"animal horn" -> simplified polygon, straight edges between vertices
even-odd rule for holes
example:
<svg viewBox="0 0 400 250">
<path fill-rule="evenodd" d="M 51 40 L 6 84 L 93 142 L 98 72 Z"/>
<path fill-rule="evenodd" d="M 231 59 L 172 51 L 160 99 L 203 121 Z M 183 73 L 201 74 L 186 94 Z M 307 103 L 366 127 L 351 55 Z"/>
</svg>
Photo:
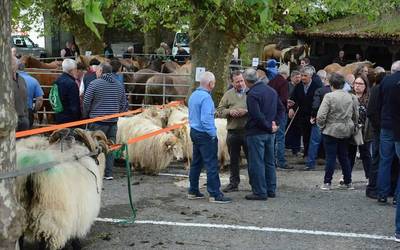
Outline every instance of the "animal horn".
<svg viewBox="0 0 400 250">
<path fill-rule="evenodd" d="M 65 137 L 69 135 L 71 131 L 69 128 L 62 128 L 64 129 L 59 129 L 55 131 L 50 135 L 49 139 L 49 143 L 52 144 L 57 143 Z"/>
<path fill-rule="evenodd" d="M 76 136 L 76 139 L 84 143 L 86 147 L 91 151 L 89 152 L 94 152 L 96 149 L 96 144 L 95 142 L 90 135 L 90 133 L 82 129 L 78 128 L 77 127 L 74 131 Z"/>
<path fill-rule="evenodd" d="M 93 139 L 97 142 L 99 146 L 102 150 L 102 152 L 104 152 L 107 154 L 109 151 L 109 145 L 111 145 L 110 141 L 107 138 L 103 131 L 99 130 L 95 130 L 97 131 L 93 131 L 91 135 Z"/>
</svg>

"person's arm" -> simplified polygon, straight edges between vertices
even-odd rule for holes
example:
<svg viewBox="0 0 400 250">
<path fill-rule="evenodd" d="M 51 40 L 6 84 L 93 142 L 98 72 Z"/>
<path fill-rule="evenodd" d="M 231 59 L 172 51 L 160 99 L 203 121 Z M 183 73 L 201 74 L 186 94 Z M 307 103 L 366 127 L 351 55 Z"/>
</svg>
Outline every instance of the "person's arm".
<svg viewBox="0 0 400 250">
<path fill-rule="evenodd" d="M 249 116 L 253 118 L 256 122 L 256 126 L 264 130 L 267 130 L 268 132 L 272 132 L 272 122 L 270 125 L 266 120 L 264 114 L 261 112 L 259 104 L 257 100 L 254 96 L 250 95 L 248 95 L 247 98 L 248 110 Z"/>
<path fill-rule="evenodd" d="M 371 92 L 368 104 L 367 111 L 367 116 L 369 119 L 373 128 L 377 131 L 380 127 L 380 120 L 379 101 L 380 103 L 379 96 L 379 87 L 374 87 Z"/>
<path fill-rule="evenodd" d="M 202 125 L 205 129 L 208 135 L 212 137 L 216 137 L 216 133 L 214 117 L 214 104 L 211 97 L 204 99 L 201 104 L 200 117 L 200 121 Z"/>
<path fill-rule="evenodd" d="M 311 117 L 314 118 L 318 115 L 317 114 L 320 104 L 321 106 L 322 98 L 322 88 L 318 88 L 315 92 L 314 94 L 312 106 Z"/>
<path fill-rule="evenodd" d="M 89 117 L 89 115 L 91 108 L 94 96 L 94 87 L 95 83 L 91 83 L 93 84 L 90 84 L 85 92 L 83 102 L 83 111 L 82 115 L 84 119 L 85 118 Z"/>
<path fill-rule="evenodd" d="M 286 106 L 287 108 L 287 101 L 289 97 L 288 94 L 288 81 L 286 80 L 282 77 L 282 83 L 279 89 L 279 93 L 278 94 L 281 101 L 285 108 Z"/>
<path fill-rule="evenodd" d="M 223 96 L 217 108 L 216 117 L 219 118 L 228 118 L 231 109 L 229 107 L 227 92 L 223 95 Z"/>
<path fill-rule="evenodd" d="M 357 126 L 359 118 L 359 103 L 357 97 L 354 95 L 352 95 L 353 105 L 353 109 L 352 120 L 355 126 Z"/>
<path fill-rule="evenodd" d="M 43 104 L 43 97 L 44 93 L 39 83 L 40 82 L 36 82 L 35 84 L 34 93 L 34 98 L 36 99 L 35 104 L 34 112 L 36 112 L 41 109 L 41 108 Z"/>
<path fill-rule="evenodd" d="M 127 100 L 127 96 L 126 95 L 124 86 L 121 85 L 120 88 L 120 99 L 119 112 L 124 112 L 128 111 L 129 105 Z"/>
<path fill-rule="evenodd" d="M 317 125 L 322 129 L 326 126 L 326 122 L 327 116 L 330 111 L 330 98 L 329 96 L 325 96 L 318 110 L 316 119 L 317 121 Z"/>
<path fill-rule="evenodd" d="M 274 120 L 277 125 L 280 126 L 286 126 L 286 124 L 280 124 L 280 120 L 281 122 L 283 118 L 286 111 L 285 106 L 284 106 L 279 98 L 277 98 L 277 111 L 276 115 L 275 120 Z"/>
</svg>

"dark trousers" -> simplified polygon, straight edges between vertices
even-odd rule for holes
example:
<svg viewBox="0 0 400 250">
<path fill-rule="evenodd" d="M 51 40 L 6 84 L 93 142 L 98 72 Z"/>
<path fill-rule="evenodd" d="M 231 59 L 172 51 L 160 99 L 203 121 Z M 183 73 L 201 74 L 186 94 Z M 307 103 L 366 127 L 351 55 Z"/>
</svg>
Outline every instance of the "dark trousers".
<svg viewBox="0 0 400 250">
<path fill-rule="evenodd" d="M 309 119 L 301 119 L 302 121 L 300 126 L 302 135 L 303 137 L 304 155 L 304 157 L 307 157 L 308 155 L 309 144 L 311 135 L 312 124 L 310 123 Z"/>
<path fill-rule="evenodd" d="M 369 172 L 371 167 L 372 162 L 371 151 L 370 153 L 371 142 L 366 142 L 362 145 L 358 145 L 360 146 L 349 144 L 349 157 L 351 169 L 352 172 L 354 166 L 356 157 L 357 149 L 358 148 L 363 165 L 365 176 L 368 180 L 369 176 Z"/>
<path fill-rule="evenodd" d="M 298 154 L 296 153 L 300 152 L 301 146 L 301 131 L 300 129 L 294 121 L 291 126 L 287 132 L 285 139 L 286 148 L 291 149 L 293 154 Z M 289 120 L 288 125 L 290 122 Z"/>
<path fill-rule="evenodd" d="M 114 142 L 116 141 L 117 125 L 116 123 L 112 123 L 100 122 L 98 123 L 93 123 L 89 125 L 89 129 L 93 131 L 98 130 L 100 130 L 104 132 L 108 139 L 113 141 Z M 113 153 L 111 152 L 107 154 L 106 159 L 105 173 L 103 174 L 107 177 L 111 177 L 113 175 L 114 157 Z"/>
<path fill-rule="evenodd" d="M 372 143 L 372 159 L 368 175 L 368 184 L 366 190 L 367 193 L 371 193 L 375 194 L 376 192 L 376 187 L 377 179 L 379 164 L 380 157 L 379 153 L 380 135 L 379 133 L 375 133 L 374 136 Z"/>
<path fill-rule="evenodd" d="M 207 190 L 211 197 L 217 197 L 221 195 L 220 187 L 220 183 L 218 161 L 217 153 L 218 151 L 218 141 L 217 137 L 210 137 L 207 133 L 198 131 L 192 128 L 191 128 L 190 132 L 190 136 L 193 143 L 193 153 L 192 160 L 189 173 L 189 179 L 190 183 L 189 192 L 191 193 L 195 193 L 199 192 L 199 179 L 201 171 L 204 165 L 206 167 L 207 177 Z"/>
<path fill-rule="evenodd" d="M 226 142 L 227 144 L 230 157 L 230 182 L 233 186 L 237 186 L 240 182 L 240 156 L 241 150 L 242 148 L 246 156 L 246 159 L 248 159 L 247 154 L 248 153 L 246 139 L 244 130 L 228 130 L 228 132 Z"/>
<path fill-rule="evenodd" d="M 348 156 L 348 139 L 341 139 L 326 135 L 323 135 L 323 140 L 325 148 L 326 158 L 325 174 L 324 179 L 324 183 L 331 183 L 335 168 L 336 164 L 336 157 L 338 157 L 341 166 L 345 184 L 348 184 L 352 182 L 351 177 L 351 171 L 350 164 Z"/>
<path fill-rule="evenodd" d="M 30 128 L 29 125 L 29 120 L 27 116 L 18 116 L 18 121 L 16 131 L 21 131 L 28 130 Z"/>
</svg>

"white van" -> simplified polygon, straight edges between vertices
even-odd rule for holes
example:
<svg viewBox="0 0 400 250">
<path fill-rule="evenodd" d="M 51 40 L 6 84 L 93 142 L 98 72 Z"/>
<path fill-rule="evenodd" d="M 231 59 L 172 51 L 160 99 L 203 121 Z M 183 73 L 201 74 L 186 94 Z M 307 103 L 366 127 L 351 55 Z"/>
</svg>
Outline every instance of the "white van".
<svg viewBox="0 0 400 250">
<path fill-rule="evenodd" d="M 187 32 L 176 32 L 172 48 L 172 55 L 175 56 L 178 50 L 178 45 L 179 45 L 183 48 L 189 53 L 190 53 L 190 49 L 189 44 L 190 41 L 189 36 Z"/>
</svg>

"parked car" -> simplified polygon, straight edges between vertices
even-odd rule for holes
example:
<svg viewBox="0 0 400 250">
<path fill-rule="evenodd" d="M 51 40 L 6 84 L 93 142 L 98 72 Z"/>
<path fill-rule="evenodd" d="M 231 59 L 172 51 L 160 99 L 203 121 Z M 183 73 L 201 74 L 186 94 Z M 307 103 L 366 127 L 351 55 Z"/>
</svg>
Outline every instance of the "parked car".
<svg viewBox="0 0 400 250">
<path fill-rule="evenodd" d="M 17 50 L 17 55 L 30 55 L 36 57 L 44 58 L 48 55 L 45 49 L 40 47 L 31 40 L 28 36 L 20 35 L 12 35 L 11 38 L 11 46 L 16 48 Z"/>
</svg>

